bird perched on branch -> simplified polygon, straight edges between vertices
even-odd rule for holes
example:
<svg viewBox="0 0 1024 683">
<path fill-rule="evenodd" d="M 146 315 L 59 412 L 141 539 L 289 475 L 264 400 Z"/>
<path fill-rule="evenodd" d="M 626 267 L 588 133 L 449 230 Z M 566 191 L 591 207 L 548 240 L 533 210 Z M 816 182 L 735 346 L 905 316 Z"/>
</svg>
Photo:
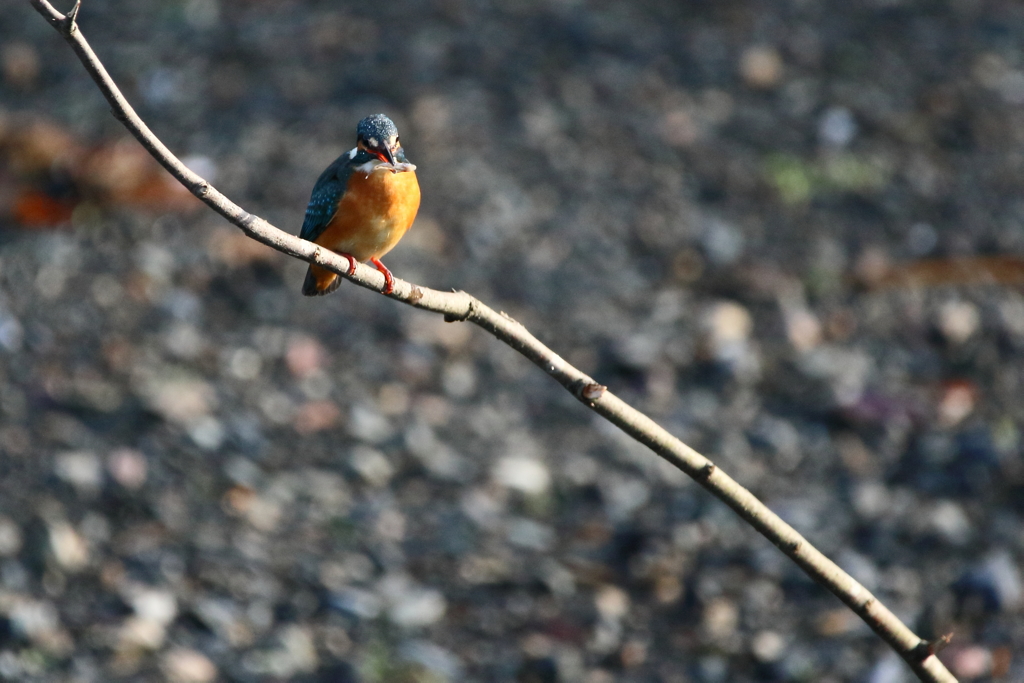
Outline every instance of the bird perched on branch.
<svg viewBox="0 0 1024 683">
<path fill-rule="evenodd" d="M 413 223 L 420 203 L 420 192 L 413 164 L 407 161 L 394 123 L 385 115 L 377 113 L 358 122 L 356 147 L 335 160 L 321 175 L 314 186 L 299 236 L 348 258 L 350 275 L 355 271 L 355 261 L 370 261 L 385 277 L 384 295 L 393 291 L 394 277 L 380 259 L 394 247 Z M 325 295 L 337 289 L 343 279 L 336 274 L 316 265 L 310 265 L 301 292 L 306 296 Z"/>
</svg>

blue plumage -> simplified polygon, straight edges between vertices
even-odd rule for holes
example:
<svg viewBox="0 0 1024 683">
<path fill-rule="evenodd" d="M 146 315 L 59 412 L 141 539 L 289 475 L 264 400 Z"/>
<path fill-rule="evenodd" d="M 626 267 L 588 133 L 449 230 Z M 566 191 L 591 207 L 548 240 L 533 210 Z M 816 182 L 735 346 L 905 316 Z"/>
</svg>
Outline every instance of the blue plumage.
<svg viewBox="0 0 1024 683">
<path fill-rule="evenodd" d="M 368 152 L 360 150 L 354 157 L 350 157 L 349 153 L 345 153 L 333 162 L 320 176 L 313 189 L 299 236 L 307 241 L 315 241 L 334 217 L 350 177 L 355 167 L 369 161 L 373 158 Z"/>
</svg>

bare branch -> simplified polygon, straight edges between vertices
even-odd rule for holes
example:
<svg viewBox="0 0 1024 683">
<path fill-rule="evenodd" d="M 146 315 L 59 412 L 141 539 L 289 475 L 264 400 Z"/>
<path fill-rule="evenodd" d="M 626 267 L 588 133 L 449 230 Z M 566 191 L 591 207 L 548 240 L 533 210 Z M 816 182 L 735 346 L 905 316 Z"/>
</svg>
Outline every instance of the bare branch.
<svg viewBox="0 0 1024 683">
<path fill-rule="evenodd" d="M 906 661 L 922 681 L 948 683 L 957 681 L 934 654 L 937 647 L 917 636 L 863 586 L 848 575 L 748 491 L 708 459 L 679 440 L 642 413 L 633 408 L 544 345 L 522 325 L 503 313 L 498 313 L 465 292 L 442 292 L 396 279 L 390 297 L 417 308 L 440 313 L 448 322 L 467 321 L 476 324 L 529 359 L 562 385 L 582 403 L 697 481 L 779 548 L 816 581 L 831 591 L 857 614 Z M 352 275 L 348 275 L 349 263 L 343 257 L 283 231 L 233 203 L 208 182 L 182 164 L 150 130 L 125 99 L 75 24 L 81 0 L 64 16 L 45 0 L 29 0 L 41 15 L 64 36 L 110 104 L 113 113 L 166 170 L 207 205 L 252 238 L 283 253 L 330 270 L 364 288 L 382 291 L 385 277 L 375 269 L 359 263 Z"/>
</svg>

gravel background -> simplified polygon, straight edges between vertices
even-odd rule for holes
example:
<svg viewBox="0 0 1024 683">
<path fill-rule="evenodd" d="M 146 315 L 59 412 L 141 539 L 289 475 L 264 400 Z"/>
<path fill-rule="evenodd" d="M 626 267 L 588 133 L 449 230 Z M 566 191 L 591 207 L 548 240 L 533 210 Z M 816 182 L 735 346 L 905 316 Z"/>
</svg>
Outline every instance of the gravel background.
<svg viewBox="0 0 1024 683">
<path fill-rule="evenodd" d="M 397 276 L 438 289 L 462 288 L 518 318 L 557 351 L 711 457 L 871 589 L 924 637 L 955 633 L 943 657 L 963 680 L 1024 681 L 1022 384 L 1024 368 L 1024 200 L 1024 6 L 1010 1 L 633 2 L 429 0 L 401 3 L 85 0 L 80 25 L 128 97 L 167 145 L 242 206 L 295 233 L 318 172 L 353 144 L 356 120 L 381 110 L 395 118 L 425 196 L 416 227 L 386 260 Z M 905 681 L 907 671 L 858 620 L 717 501 L 589 414 L 556 384 L 494 339 L 347 285 L 323 300 L 298 295 L 305 266 L 252 244 L 151 173 L 64 42 L 24 1 L 0 4 L 0 673 L 2 681 L 638 681 Z M 73 227 L 43 230 L 25 203 L 40 192 L 47 212 Z"/>
</svg>

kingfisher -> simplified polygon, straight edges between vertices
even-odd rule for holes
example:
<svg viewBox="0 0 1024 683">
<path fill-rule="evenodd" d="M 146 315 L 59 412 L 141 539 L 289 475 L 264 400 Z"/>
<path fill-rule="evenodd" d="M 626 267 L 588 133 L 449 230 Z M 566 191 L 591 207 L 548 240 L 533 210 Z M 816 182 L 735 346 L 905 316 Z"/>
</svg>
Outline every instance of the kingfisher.
<svg viewBox="0 0 1024 683">
<path fill-rule="evenodd" d="M 414 222 L 420 203 L 420 190 L 415 172 L 416 166 L 407 161 L 395 124 L 384 113 L 363 118 L 358 124 L 356 146 L 341 156 L 325 169 L 314 186 L 299 236 L 348 258 L 350 275 L 354 273 L 356 261 L 372 263 L 385 277 L 384 294 L 392 293 L 394 285 L 393 274 L 379 259 L 395 246 Z M 337 274 L 316 265 L 309 265 L 301 293 L 307 296 L 325 295 L 336 290 L 343 280 Z"/>
</svg>

